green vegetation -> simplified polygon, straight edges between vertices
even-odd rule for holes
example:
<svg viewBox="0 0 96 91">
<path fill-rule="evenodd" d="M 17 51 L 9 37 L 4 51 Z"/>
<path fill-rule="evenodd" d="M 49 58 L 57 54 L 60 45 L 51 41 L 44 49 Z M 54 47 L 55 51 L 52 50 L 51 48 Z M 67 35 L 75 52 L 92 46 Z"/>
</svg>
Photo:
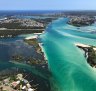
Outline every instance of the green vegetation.
<svg viewBox="0 0 96 91">
<path fill-rule="evenodd" d="M 15 29 L 42 29 L 44 27 L 35 27 L 31 26 L 33 27 L 29 26 L 28 27 L 26 26 L 21 26 L 21 23 L 17 22 L 14 22 L 10 23 L 6 23 L 0 24 L 0 28 Z"/>
<path fill-rule="evenodd" d="M 14 60 L 18 61 L 16 62 L 20 62 L 24 61 L 24 57 L 21 55 L 13 55 L 11 59 Z"/>
<path fill-rule="evenodd" d="M 44 54 L 41 49 L 41 48 L 38 43 L 38 40 L 36 39 L 32 39 L 26 40 L 26 39 L 23 41 L 34 47 L 36 51 L 37 55 L 39 55 L 43 57 L 41 59 L 32 57 L 33 56 L 28 57 L 24 57 L 24 56 L 19 54 L 17 55 L 13 55 L 11 56 L 11 60 L 14 61 L 22 63 L 26 63 L 31 65 L 35 65 L 46 64 L 46 62 L 44 58 Z"/>
<path fill-rule="evenodd" d="M 38 40 L 36 39 L 31 39 L 27 40 L 23 40 L 30 45 L 34 46 L 35 50 L 36 48 L 37 53 L 43 54 L 42 53 L 41 48 L 38 43 Z"/>
<path fill-rule="evenodd" d="M 10 82 L 18 80 L 16 78 L 16 75 L 11 75 L 10 78 Z"/>
<path fill-rule="evenodd" d="M 96 53 L 93 48 L 94 47 L 89 47 L 88 50 L 88 59 L 87 59 L 89 64 L 93 67 L 95 64 L 96 66 Z"/>
<path fill-rule="evenodd" d="M 36 29 L 26 29 L 28 30 L 24 29 L 17 29 L 19 30 L 15 29 L 16 30 L 12 29 L 7 29 L 3 30 L 0 30 L 0 36 L 8 37 L 8 35 L 11 35 L 13 37 L 21 34 L 25 34 L 36 33 L 41 33 L 45 30 L 43 29 L 38 29 L 40 30 Z"/>
<path fill-rule="evenodd" d="M 23 40 L 30 45 L 32 45 L 36 47 L 38 47 L 38 43 L 37 39 L 33 39 L 25 40 L 27 39 Z"/>
<path fill-rule="evenodd" d="M 90 25 L 94 23 L 94 21 L 90 21 L 86 22 L 87 21 L 83 21 L 77 22 L 79 21 L 75 21 L 71 22 L 71 25 L 79 27 L 84 26 Z M 69 24 L 70 24 L 70 23 L 69 22 Z"/>
<path fill-rule="evenodd" d="M 81 17 L 77 16 L 75 16 L 71 18 L 70 19 L 68 22 L 68 24 L 79 27 L 83 26 L 87 26 L 93 24 L 95 22 L 95 18 L 90 16 L 79 16 Z"/>
</svg>

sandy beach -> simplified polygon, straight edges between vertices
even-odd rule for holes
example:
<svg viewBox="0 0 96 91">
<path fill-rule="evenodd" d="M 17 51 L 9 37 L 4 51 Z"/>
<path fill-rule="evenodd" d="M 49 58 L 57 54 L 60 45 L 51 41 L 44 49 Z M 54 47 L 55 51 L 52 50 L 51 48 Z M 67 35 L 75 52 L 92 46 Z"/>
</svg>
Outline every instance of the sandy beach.
<svg viewBox="0 0 96 91">
<path fill-rule="evenodd" d="M 85 44 L 79 43 L 75 43 L 76 46 L 86 47 L 90 47 L 90 46 Z"/>
<path fill-rule="evenodd" d="M 76 46 L 87 47 L 91 47 L 91 45 L 88 45 L 80 43 L 75 43 Z M 94 48 L 93 48 L 95 52 L 96 50 L 95 46 Z"/>
<path fill-rule="evenodd" d="M 33 39 L 37 39 L 38 37 L 38 35 L 34 35 L 32 36 L 24 38 L 27 40 Z"/>
</svg>

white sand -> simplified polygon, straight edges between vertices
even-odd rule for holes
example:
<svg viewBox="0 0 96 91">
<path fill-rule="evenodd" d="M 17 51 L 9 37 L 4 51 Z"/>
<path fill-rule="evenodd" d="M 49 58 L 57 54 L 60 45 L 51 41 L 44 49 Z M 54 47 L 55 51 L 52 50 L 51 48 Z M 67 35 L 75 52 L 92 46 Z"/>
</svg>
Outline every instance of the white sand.
<svg viewBox="0 0 96 91">
<path fill-rule="evenodd" d="M 75 43 L 76 46 L 86 47 L 90 47 L 91 46 L 79 43 Z"/>
<path fill-rule="evenodd" d="M 35 35 L 25 38 L 26 40 L 33 39 L 37 39 L 38 37 L 38 35 Z"/>
</svg>

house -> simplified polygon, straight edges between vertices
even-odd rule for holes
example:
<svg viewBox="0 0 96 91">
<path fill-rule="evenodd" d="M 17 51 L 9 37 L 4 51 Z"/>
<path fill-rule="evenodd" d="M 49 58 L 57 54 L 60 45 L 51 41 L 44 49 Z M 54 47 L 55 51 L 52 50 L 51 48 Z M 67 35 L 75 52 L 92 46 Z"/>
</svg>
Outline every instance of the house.
<svg viewBox="0 0 96 91">
<path fill-rule="evenodd" d="M 30 88 L 32 86 L 28 83 L 26 84 L 27 88 Z"/>
<path fill-rule="evenodd" d="M 17 82 L 14 82 L 11 84 L 13 88 L 16 88 L 20 83 L 20 81 L 15 81 Z"/>
<path fill-rule="evenodd" d="M 28 91 L 34 91 L 34 89 L 30 88 L 29 87 Z"/>
</svg>

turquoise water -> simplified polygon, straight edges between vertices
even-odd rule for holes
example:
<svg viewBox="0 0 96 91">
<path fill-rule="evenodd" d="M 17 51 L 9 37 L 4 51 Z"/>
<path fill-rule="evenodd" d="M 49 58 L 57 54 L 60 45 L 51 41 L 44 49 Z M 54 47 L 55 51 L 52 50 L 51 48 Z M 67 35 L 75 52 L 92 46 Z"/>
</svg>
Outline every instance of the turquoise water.
<svg viewBox="0 0 96 91">
<path fill-rule="evenodd" d="M 53 21 L 52 24 L 50 24 L 46 30 L 46 32 L 42 35 L 41 36 L 42 41 L 44 45 L 43 47 L 48 60 L 49 68 L 52 73 L 52 77 L 50 79 L 51 84 L 52 88 L 52 91 L 96 91 L 96 70 L 89 66 L 89 65 L 84 57 L 84 56 L 80 50 L 80 49 L 77 48 L 74 43 L 82 43 L 92 45 L 96 45 L 96 34 L 91 34 L 89 33 L 76 31 L 77 29 L 76 27 L 72 27 L 72 25 L 70 29 L 70 26 L 66 24 L 66 20 L 67 21 L 69 20 L 65 18 L 60 18 L 60 19 Z"/>
</svg>

